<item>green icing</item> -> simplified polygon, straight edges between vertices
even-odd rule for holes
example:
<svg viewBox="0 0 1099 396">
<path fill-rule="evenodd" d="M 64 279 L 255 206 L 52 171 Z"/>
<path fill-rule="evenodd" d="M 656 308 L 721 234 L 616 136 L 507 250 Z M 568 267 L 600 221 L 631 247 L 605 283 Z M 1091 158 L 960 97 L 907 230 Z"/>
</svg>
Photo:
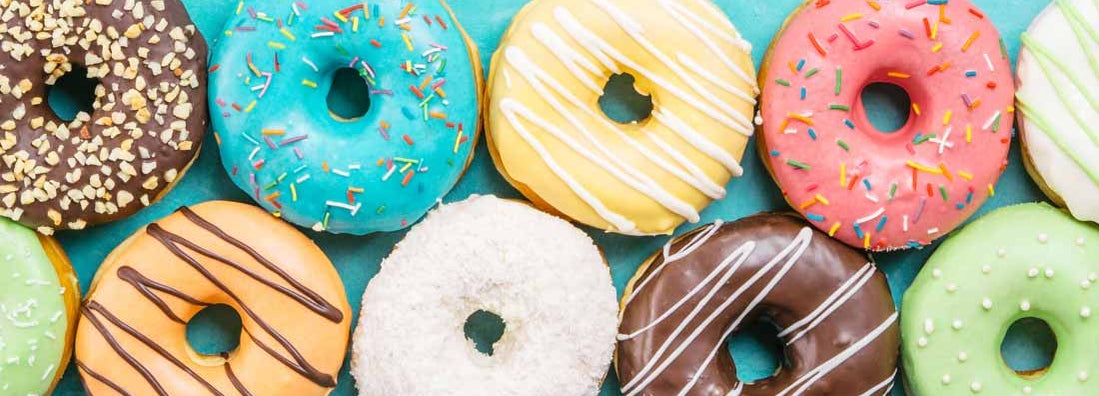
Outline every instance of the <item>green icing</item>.
<svg viewBox="0 0 1099 396">
<path fill-rule="evenodd" d="M 57 275 L 35 233 L 6 219 L 0 219 L 0 277 L 0 395 L 42 395 L 47 391 L 56 373 L 62 360 L 67 326 L 67 320 L 63 292 Z"/>
<path fill-rule="evenodd" d="M 942 244 L 929 260 L 904 297 L 901 323 L 903 360 L 907 384 L 915 395 L 1095 395 L 1099 392 L 1099 296 L 1099 229 L 1094 224 L 1079 222 L 1067 214 L 1046 204 L 1026 204 L 999 209 L 976 221 Z M 1021 318 L 1038 318 L 1048 323 L 1058 342 L 1057 352 L 1048 371 L 1039 377 L 1030 379 L 1020 376 L 1002 361 L 1000 345 L 1010 325 Z"/>
</svg>

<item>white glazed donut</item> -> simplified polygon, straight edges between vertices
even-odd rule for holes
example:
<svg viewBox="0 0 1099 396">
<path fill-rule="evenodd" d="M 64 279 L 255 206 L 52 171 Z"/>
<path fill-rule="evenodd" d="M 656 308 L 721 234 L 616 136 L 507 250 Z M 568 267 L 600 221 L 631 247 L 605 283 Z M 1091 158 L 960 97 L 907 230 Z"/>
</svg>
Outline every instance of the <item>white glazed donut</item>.
<svg viewBox="0 0 1099 396">
<path fill-rule="evenodd" d="M 360 322 L 354 335 L 351 372 L 356 378 L 360 395 L 596 395 L 612 359 L 617 327 L 616 292 L 603 257 L 587 235 L 565 221 L 536 210 L 523 203 L 486 196 L 438 207 L 420 224 L 414 227 L 382 263 L 380 273 L 372 280 L 364 294 Z M 495 313 L 505 321 L 505 334 L 495 343 L 493 356 L 481 354 L 465 336 L 463 326 L 469 316 L 479 310 Z"/>
</svg>

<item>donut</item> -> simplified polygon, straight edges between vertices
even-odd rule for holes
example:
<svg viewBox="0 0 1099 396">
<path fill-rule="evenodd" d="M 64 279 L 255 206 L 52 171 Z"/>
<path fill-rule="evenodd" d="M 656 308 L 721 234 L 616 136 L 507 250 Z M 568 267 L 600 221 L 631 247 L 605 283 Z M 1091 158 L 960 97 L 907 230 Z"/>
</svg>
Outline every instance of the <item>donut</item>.
<svg viewBox="0 0 1099 396">
<path fill-rule="evenodd" d="M 567 222 L 531 208 L 528 204 L 487 196 L 474 196 L 464 201 L 440 206 L 410 231 L 381 264 L 381 270 L 366 287 L 358 326 L 353 337 L 351 369 L 361 395 L 597 395 L 612 359 L 617 318 L 616 293 L 606 264 L 599 250 L 588 236 Z M 462 332 L 467 318 L 478 310 L 497 314 L 506 326 L 491 355 L 479 353 Z"/>
<path fill-rule="evenodd" d="M 472 160 L 479 131 L 483 74 L 478 51 L 443 0 L 353 2 L 325 0 L 307 2 L 282 0 L 244 3 L 228 21 L 224 36 L 214 48 L 210 98 L 216 105 L 213 117 L 224 166 L 234 183 L 270 212 L 297 225 L 323 231 L 361 235 L 402 229 L 419 219 L 454 187 Z M 355 71 L 368 85 L 369 108 L 362 117 L 346 120 L 328 109 L 326 99 L 340 71 Z"/>
<path fill-rule="evenodd" d="M 1022 36 L 1023 45 L 1019 55 L 1017 81 L 1019 88 L 1017 99 L 1019 126 L 1026 168 L 1044 192 L 1058 205 L 1066 207 L 1076 218 L 1086 221 L 1099 221 L 1099 172 L 1099 133 L 1095 132 L 1092 122 L 1099 116 L 1099 97 L 1093 93 L 1099 86 L 1099 75 L 1094 60 L 1099 53 L 1096 24 L 1099 19 L 1099 8 L 1093 2 L 1056 0 L 1045 9 Z"/>
<path fill-rule="evenodd" d="M 183 175 L 198 154 L 207 127 L 206 84 L 206 45 L 179 0 L 84 1 L 80 0 L 29 1 L 17 0 L 4 2 L 0 32 L 0 115 L 0 214 L 46 234 L 65 229 L 75 230 L 128 217 L 166 194 Z M 98 80 L 90 113 L 81 111 L 69 122 L 52 111 L 46 97 L 61 77 L 84 70 L 87 78 Z"/>
<path fill-rule="evenodd" d="M 890 391 L 894 380 L 900 344 L 896 310 L 885 277 L 865 255 L 823 235 L 792 214 L 760 214 L 729 223 L 717 222 L 676 238 L 646 261 L 630 281 L 623 294 L 616 366 L 624 395 L 879 395 Z M 770 320 L 778 329 L 787 362 L 770 377 L 750 384 L 737 380 L 736 367 L 726 351 L 726 338 L 753 320 Z"/>
<path fill-rule="evenodd" d="M 5 241 L 0 246 L 0 359 L 0 395 L 49 395 L 64 372 L 72 353 L 72 341 L 76 327 L 76 314 L 79 303 L 79 284 L 67 257 L 56 240 L 39 234 L 7 219 L 0 219 L 0 237 Z"/>
<path fill-rule="evenodd" d="M 75 345 L 75 359 L 88 394 L 158 395 L 162 396 L 204 393 L 219 395 L 327 395 L 333 390 L 349 340 L 350 310 L 340 278 L 324 253 L 311 241 L 289 225 L 274 219 L 261 209 L 238 203 L 215 201 L 184 208 L 140 230 L 111 252 L 97 272 L 81 310 Z M 204 355 L 194 350 L 186 339 L 187 322 L 206 307 L 223 303 L 239 313 L 243 324 L 238 348 L 220 355 Z"/>
<path fill-rule="evenodd" d="M 525 6 L 511 24 L 492 60 L 486 130 L 490 152 L 500 173 L 539 208 L 603 230 L 632 235 L 669 234 L 684 221 L 699 222 L 699 211 L 726 195 L 725 184 L 744 173 L 740 161 L 753 130 L 751 122 L 757 91 L 750 43 L 743 39 L 724 13 L 708 0 L 535 0 Z M 623 125 L 606 116 L 597 104 L 611 76 L 632 74 L 636 91 L 651 97 L 653 111 L 644 120 Z"/>
<path fill-rule="evenodd" d="M 791 15 L 769 49 L 761 75 L 761 155 L 789 204 L 818 228 L 852 246 L 879 252 L 925 246 L 958 226 L 995 193 L 995 185 L 1006 164 L 1012 133 L 1014 83 L 1006 50 L 993 23 L 970 0 L 932 1 L 891 1 L 818 0 L 807 2 Z M 862 96 L 864 89 L 874 83 L 891 84 L 904 90 L 911 101 L 906 123 L 896 132 L 884 133 L 869 122 Z"/>
<path fill-rule="evenodd" d="M 1093 223 L 1078 222 L 1068 214 L 1044 203 L 1019 205 L 999 209 L 977 220 L 944 242 L 928 261 L 904 296 L 902 304 L 903 363 L 906 382 L 912 394 L 923 395 L 1054 395 L 1087 395 L 1099 393 L 1099 382 L 1092 377 L 1099 373 L 1099 362 L 1094 358 L 1099 351 L 1095 338 L 1099 327 L 1091 317 L 1092 307 L 1099 307 L 1099 298 L 1093 289 L 1099 279 L 1095 257 L 1099 257 L 1099 231 Z M 1003 362 L 1000 350 L 1002 341 L 1013 323 L 1026 317 L 1045 321 L 1057 339 L 1058 347 L 1052 365 L 1043 371 L 1026 375 L 1018 374 Z"/>
</svg>

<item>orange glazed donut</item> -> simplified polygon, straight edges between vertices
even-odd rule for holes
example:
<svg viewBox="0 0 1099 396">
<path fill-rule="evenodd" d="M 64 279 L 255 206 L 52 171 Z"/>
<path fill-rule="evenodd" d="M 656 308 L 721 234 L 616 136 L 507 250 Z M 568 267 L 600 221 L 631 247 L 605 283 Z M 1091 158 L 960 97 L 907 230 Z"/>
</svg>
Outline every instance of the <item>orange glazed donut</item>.
<svg viewBox="0 0 1099 396">
<path fill-rule="evenodd" d="M 145 227 L 120 245 L 107 258 L 94 279 L 82 310 L 75 343 L 76 362 L 88 394 L 161 395 L 211 394 L 216 395 L 326 395 L 333 389 L 348 345 L 350 310 L 340 278 L 324 253 L 304 235 L 256 207 L 217 200 L 187 208 Z M 224 303 L 240 313 L 243 325 L 238 349 L 218 356 L 198 354 L 186 340 L 186 323 L 203 308 Z"/>
</svg>

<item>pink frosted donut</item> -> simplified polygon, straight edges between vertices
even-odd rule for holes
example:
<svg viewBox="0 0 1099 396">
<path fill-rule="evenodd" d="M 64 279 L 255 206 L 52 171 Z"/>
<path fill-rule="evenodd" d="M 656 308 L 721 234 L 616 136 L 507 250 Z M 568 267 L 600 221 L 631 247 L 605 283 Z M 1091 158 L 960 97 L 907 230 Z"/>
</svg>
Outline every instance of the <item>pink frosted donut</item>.
<svg viewBox="0 0 1099 396">
<path fill-rule="evenodd" d="M 1012 131 L 1014 85 L 1007 53 L 992 22 L 968 0 L 816 0 L 808 2 L 792 15 L 771 46 L 761 73 L 761 119 L 763 131 L 760 146 L 766 163 L 789 203 L 820 229 L 850 245 L 880 251 L 925 245 L 958 226 L 994 194 L 994 185 L 1005 167 Z M 882 133 L 868 121 L 861 97 L 864 88 L 879 81 L 904 88 L 912 102 L 907 123 L 894 133 Z"/>
</svg>

